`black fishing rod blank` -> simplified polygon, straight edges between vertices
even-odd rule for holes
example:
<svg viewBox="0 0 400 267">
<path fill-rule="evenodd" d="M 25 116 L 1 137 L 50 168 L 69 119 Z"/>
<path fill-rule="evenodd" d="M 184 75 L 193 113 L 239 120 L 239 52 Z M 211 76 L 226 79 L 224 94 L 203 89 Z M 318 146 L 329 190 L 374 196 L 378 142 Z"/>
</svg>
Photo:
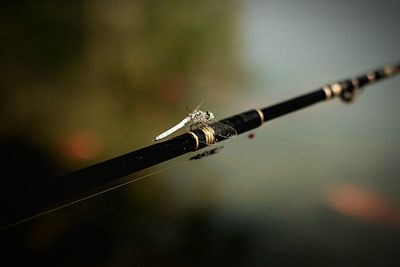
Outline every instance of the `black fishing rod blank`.
<svg viewBox="0 0 400 267">
<path fill-rule="evenodd" d="M 81 200 L 127 183 L 130 175 L 176 158 L 188 153 L 197 151 L 215 143 L 218 135 L 218 130 L 212 123 L 203 127 L 183 134 L 163 142 L 157 143 L 143 148 L 96 164 L 55 178 L 51 179 L 47 187 L 41 192 L 35 192 L 35 203 L 29 203 L 28 207 L 21 213 L 15 212 L 13 218 L 7 218 L 6 222 L 1 222 L 3 226 L 11 225 L 16 223 Z M 400 64 L 396 64 L 370 71 L 362 75 L 330 84 L 324 86 L 307 94 L 264 108 L 250 110 L 219 121 L 232 127 L 240 134 L 256 128 L 269 121 L 295 111 L 323 101 L 339 98 L 345 102 L 353 102 L 359 93 L 363 90 L 364 86 L 374 83 L 388 77 L 396 75 L 400 72 Z M 219 137 L 218 143 L 224 140 Z"/>
</svg>

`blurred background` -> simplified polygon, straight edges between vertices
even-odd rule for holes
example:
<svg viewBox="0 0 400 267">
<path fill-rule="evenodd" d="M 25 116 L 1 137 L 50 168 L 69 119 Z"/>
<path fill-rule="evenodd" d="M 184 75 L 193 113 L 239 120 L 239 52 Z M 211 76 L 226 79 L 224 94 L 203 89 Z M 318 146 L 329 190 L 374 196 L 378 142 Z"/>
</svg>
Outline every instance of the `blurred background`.
<svg viewBox="0 0 400 267">
<path fill-rule="evenodd" d="M 264 1 L 163 1 L 129 0 L 49 1 L 42 0 L 1 3 L 0 14 L 0 89 L 0 140 L 2 151 L 2 216 L 7 216 L 28 204 L 27 195 L 45 187 L 49 179 L 149 145 L 155 136 L 180 121 L 185 115 L 185 106 L 193 107 L 200 102 L 220 119 L 257 107 L 264 107 L 302 94 L 336 80 L 348 78 L 399 60 L 400 22 L 400 5 L 396 0 L 368 1 L 318 1 L 314 0 Z M 400 147 L 399 76 L 370 85 L 354 104 L 348 105 L 337 100 L 320 104 L 275 120 L 252 132 L 254 139 L 244 134 L 227 143 L 219 154 L 168 169 L 147 178 L 59 210 L 1 232 L 3 261 L 10 257 L 16 265 L 20 261 L 61 266 L 195 266 L 214 265 L 247 266 L 318 265 L 385 266 L 396 265 L 400 235 L 400 166 L 398 162 Z"/>
</svg>

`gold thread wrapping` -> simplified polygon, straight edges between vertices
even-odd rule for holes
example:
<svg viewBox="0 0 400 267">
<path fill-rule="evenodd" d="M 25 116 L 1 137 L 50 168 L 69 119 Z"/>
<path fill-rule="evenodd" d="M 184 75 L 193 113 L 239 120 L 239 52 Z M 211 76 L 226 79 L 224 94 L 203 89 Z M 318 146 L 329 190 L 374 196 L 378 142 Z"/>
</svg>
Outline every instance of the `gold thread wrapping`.
<svg viewBox="0 0 400 267">
<path fill-rule="evenodd" d="M 263 124 L 264 120 L 264 113 L 259 109 L 255 109 L 259 115 L 261 121 L 260 125 Z"/>
<path fill-rule="evenodd" d="M 327 85 L 323 87 L 324 93 L 325 91 L 326 99 L 327 100 L 329 100 L 333 98 L 333 94 L 332 90 L 329 85 Z"/>
<path fill-rule="evenodd" d="M 196 142 L 196 146 L 194 150 L 195 151 L 198 149 L 199 145 L 199 140 L 198 136 L 194 133 L 190 131 L 190 132 L 187 133 L 190 134 L 192 137 Z"/>
</svg>

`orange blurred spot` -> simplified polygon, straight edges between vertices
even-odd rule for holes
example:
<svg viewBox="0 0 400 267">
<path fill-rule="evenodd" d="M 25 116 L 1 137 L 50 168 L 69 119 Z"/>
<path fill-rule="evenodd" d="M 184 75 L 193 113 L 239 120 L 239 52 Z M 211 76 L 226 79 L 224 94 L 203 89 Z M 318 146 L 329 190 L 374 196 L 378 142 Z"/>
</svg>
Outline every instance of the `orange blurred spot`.
<svg viewBox="0 0 400 267">
<path fill-rule="evenodd" d="M 101 148 L 101 140 L 99 136 L 95 131 L 91 130 L 84 129 L 82 130 L 77 130 L 68 134 L 62 141 L 61 146 L 61 150 L 63 155 L 70 159 L 75 160 L 88 160 L 94 158 L 100 152 Z"/>
<path fill-rule="evenodd" d="M 358 218 L 369 221 L 392 225 L 400 225 L 400 210 L 393 205 L 384 200 L 378 193 L 368 189 L 350 185 L 345 185 L 331 191 L 328 196 L 328 204 L 337 211 L 345 215 Z"/>
</svg>

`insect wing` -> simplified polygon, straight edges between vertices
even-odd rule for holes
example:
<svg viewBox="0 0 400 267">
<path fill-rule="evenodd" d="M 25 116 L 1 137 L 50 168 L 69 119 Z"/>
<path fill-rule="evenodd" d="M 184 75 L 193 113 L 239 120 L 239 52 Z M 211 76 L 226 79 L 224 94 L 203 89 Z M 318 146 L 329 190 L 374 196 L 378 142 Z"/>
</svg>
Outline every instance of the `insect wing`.
<svg viewBox="0 0 400 267">
<path fill-rule="evenodd" d="M 231 138 L 237 135 L 237 134 L 236 130 L 232 127 L 226 124 L 213 120 L 207 122 L 200 122 L 193 124 L 190 125 L 189 128 L 190 131 L 199 130 L 210 128 L 214 129 L 213 130 L 213 138 L 208 140 L 206 136 L 205 137 L 204 135 L 205 139 L 201 138 L 200 137 L 199 142 L 209 145 L 209 140 L 213 140 L 214 144 L 216 142 L 223 141 L 223 140 Z"/>
<path fill-rule="evenodd" d="M 226 124 L 217 121 L 213 121 L 208 125 L 214 129 L 215 135 L 217 140 L 220 141 L 218 137 L 222 137 L 222 139 L 228 139 L 233 137 L 237 135 L 237 134 L 236 130 L 232 127 Z"/>
<path fill-rule="evenodd" d="M 208 124 L 204 122 L 196 122 L 198 123 L 193 123 L 189 124 L 188 128 L 190 132 L 191 131 L 198 130 L 202 128 L 207 126 Z"/>
<path fill-rule="evenodd" d="M 189 111 L 188 107 L 186 107 L 186 109 L 188 112 L 188 114 L 192 113 L 199 110 L 203 102 L 202 100 L 196 107 L 191 110 L 193 111 Z"/>
</svg>

